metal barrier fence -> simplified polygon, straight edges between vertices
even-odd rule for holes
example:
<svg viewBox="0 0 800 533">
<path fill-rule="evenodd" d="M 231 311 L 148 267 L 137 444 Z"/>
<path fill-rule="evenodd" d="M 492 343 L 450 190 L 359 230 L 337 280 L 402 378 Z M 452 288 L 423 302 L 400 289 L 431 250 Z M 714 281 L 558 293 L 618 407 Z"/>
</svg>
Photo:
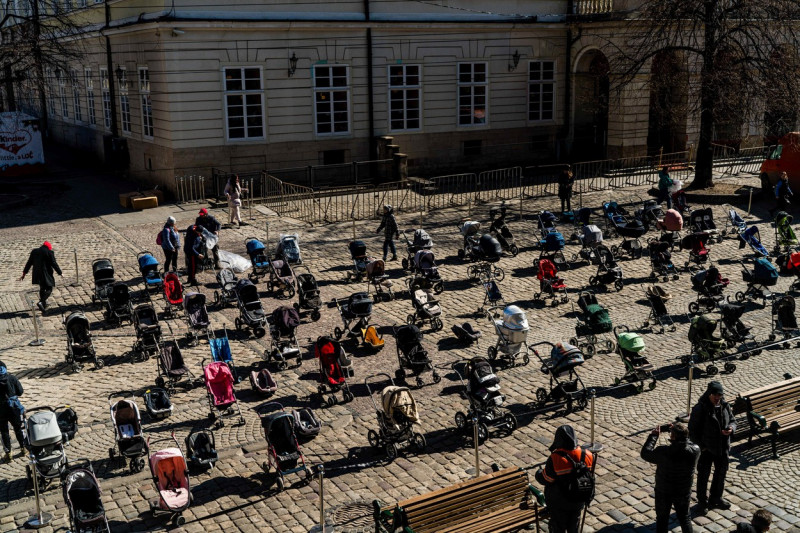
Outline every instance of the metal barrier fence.
<svg viewBox="0 0 800 533">
<path fill-rule="evenodd" d="M 721 169 L 724 175 L 735 175 L 742 172 L 756 174 L 760 173 L 762 162 L 769 156 L 770 146 L 763 146 L 744 148 L 738 150 L 720 151 L 719 157 L 716 157 L 716 145 L 715 150 L 714 168 Z"/>
<path fill-rule="evenodd" d="M 177 204 L 192 202 L 196 202 L 204 200 L 207 196 L 206 185 L 207 187 L 207 181 L 205 177 L 201 175 L 185 175 L 181 176 L 175 176 L 175 185 L 174 189 L 176 193 Z"/>
</svg>

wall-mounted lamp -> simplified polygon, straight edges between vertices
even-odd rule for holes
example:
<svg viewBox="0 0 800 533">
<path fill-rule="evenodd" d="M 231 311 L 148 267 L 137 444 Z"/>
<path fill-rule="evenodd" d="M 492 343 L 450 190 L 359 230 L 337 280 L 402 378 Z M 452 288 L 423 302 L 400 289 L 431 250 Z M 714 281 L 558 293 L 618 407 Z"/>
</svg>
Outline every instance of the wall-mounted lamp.
<svg viewBox="0 0 800 533">
<path fill-rule="evenodd" d="M 510 72 L 514 71 L 517 67 L 519 63 L 521 57 L 517 49 L 515 51 L 511 58 L 512 62 L 508 64 L 508 71 Z"/>
<path fill-rule="evenodd" d="M 289 63 L 288 76 L 291 77 L 293 76 L 295 72 L 297 67 L 298 59 L 295 54 L 293 51 L 293 53 L 290 59 L 289 58 Z"/>
<path fill-rule="evenodd" d="M 180 36 L 186 33 L 184 32 L 186 31 L 177 28 L 173 28 L 171 31 L 173 36 Z"/>
<path fill-rule="evenodd" d="M 123 77 L 125 76 L 125 71 L 119 64 L 115 70 L 115 73 L 117 78 L 120 83 L 123 81 Z"/>
</svg>

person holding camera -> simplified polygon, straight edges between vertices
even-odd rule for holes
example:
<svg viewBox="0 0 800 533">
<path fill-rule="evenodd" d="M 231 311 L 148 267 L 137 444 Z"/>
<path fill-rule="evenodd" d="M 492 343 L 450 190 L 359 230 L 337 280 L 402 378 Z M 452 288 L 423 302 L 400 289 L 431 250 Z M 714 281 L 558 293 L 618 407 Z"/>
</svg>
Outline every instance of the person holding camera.
<svg viewBox="0 0 800 533">
<path fill-rule="evenodd" d="M 708 509 L 729 509 L 731 505 L 722 497 L 726 475 L 729 464 L 729 454 L 731 443 L 731 436 L 737 428 L 730 404 L 723 399 L 724 390 L 720 381 L 713 381 L 708 384 L 707 389 L 692 410 L 689 421 L 689 437 L 700 446 L 701 454 L 698 463 L 697 488 L 698 512 L 703 515 Z M 712 465 L 714 473 L 709 493 L 707 491 Z"/>
<path fill-rule="evenodd" d="M 700 448 L 689 440 L 689 431 L 683 424 L 657 426 L 649 435 L 641 451 L 641 458 L 656 465 L 655 490 L 656 533 L 666 533 L 669 529 L 670 510 L 674 507 L 677 519 L 683 533 L 691 533 L 693 529 L 689 510 L 694 473 L 700 454 Z M 662 431 L 669 431 L 670 445 L 655 446 Z"/>
</svg>

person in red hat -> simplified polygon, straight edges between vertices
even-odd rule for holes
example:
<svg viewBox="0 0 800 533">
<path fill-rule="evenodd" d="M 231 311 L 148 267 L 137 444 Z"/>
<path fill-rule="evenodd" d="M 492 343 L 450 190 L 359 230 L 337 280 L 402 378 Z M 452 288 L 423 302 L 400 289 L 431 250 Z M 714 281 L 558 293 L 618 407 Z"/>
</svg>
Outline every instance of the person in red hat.
<svg viewBox="0 0 800 533">
<path fill-rule="evenodd" d="M 209 214 L 207 208 L 201 208 L 195 222 L 195 226 L 200 226 L 218 237 L 221 225 L 213 215 Z M 211 249 L 214 260 L 214 267 L 219 270 L 221 267 L 219 261 L 219 245 L 217 244 Z"/>
<path fill-rule="evenodd" d="M 57 272 L 59 276 L 62 276 L 62 272 L 56 260 L 51 243 L 45 241 L 40 247 L 32 250 L 19 281 L 23 280 L 31 268 L 33 269 L 32 276 L 32 284 L 39 284 L 39 289 L 40 301 L 36 304 L 44 315 L 47 305 L 47 298 L 51 295 L 55 282 L 53 272 Z"/>
</svg>

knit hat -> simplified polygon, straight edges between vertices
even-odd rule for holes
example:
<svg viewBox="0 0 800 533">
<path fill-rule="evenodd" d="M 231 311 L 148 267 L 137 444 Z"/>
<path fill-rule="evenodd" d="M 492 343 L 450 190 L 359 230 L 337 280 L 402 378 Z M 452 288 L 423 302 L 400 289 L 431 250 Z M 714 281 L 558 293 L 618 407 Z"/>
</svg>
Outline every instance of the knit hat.
<svg viewBox="0 0 800 533">
<path fill-rule="evenodd" d="M 707 392 L 714 394 L 723 394 L 724 392 L 723 385 L 718 381 L 711 381 L 707 387 Z"/>
<path fill-rule="evenodd" d="M 174 217 L 170 216 L 169 216 L 167 220 L 167 224 L 175 224 L 176 220 Z"/>
<path fill-rule="evenodd" d="M 7 374 L 7 368 L 5 364 L 1 360 L 0 363 L 0 375 L 4 375 Z"/>
<path fill-rule="evenodd" d="M 52 251 L 52 246 L 50 242 L 46 241 L 44 241 L 42 245 Z"/>
<path fill-rule="evenodd" d="M 205 208 L 201 208 L 199 212 L 200 215 L 207 215 L 208 213 L 207 209 Z"/>
</svg>

